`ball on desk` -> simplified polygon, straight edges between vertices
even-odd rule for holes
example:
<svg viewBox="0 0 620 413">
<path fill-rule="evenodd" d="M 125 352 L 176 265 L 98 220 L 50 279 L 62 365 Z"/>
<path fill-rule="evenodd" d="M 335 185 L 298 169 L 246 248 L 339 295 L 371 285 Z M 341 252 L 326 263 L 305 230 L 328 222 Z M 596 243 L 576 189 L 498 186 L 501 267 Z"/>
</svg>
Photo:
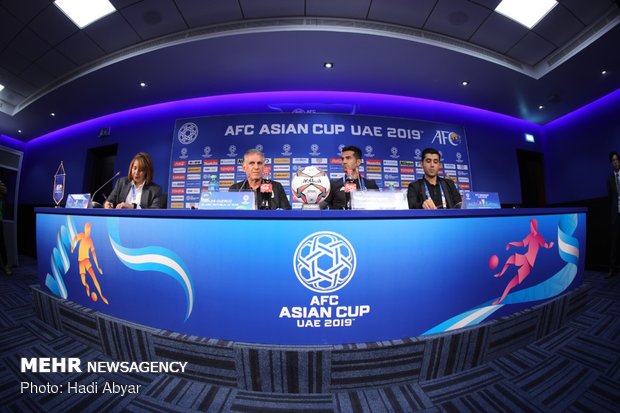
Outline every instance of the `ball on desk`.
<svg viewBox="0 0 620 413">
<path fill-rule="evenodd" d="M 93 291 L 94 292 L 91 292 L 90 296 L 93 302 L 95 302 L 99 299 L 98 298 L 97 294 Z"/>
<path fill-rule="evenodd" d="M 499 259 L 497 255 L 492 255 L 489 260 L 488 264 L 490 269 L 493 270 L 498 267 Z"/>
</svg>

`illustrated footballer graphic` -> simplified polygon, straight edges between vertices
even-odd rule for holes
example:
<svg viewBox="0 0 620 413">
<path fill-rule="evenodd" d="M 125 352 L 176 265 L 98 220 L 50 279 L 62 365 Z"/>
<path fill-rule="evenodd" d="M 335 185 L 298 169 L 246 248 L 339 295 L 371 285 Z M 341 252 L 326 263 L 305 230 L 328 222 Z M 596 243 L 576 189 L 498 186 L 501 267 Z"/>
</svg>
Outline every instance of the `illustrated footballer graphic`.
<svg viewBox="0 0 620 413">
<path fill-rule="evenodd" d="M 93 241 L 91 237 L 91 232 L 92 224 L 88 221 L 84 226 L 84 232 L 76 234 L 72 241 L 71 252 L 72 253 L 79 242 L 78 255 L 79 271 L 82 283 L 86 289 L 86 293 L 93 301 L 97 301 L 98 298 L 96 293 L 91 291 L 85 276 L 87 271 L 104 304 L 109 304 L 107 299 L 103 296 L 99 282 L 92 268 L 92 265 L 89 256 L 89 250 L 94 261 L 98 271 L 102 276 L 103 272 L 98 263 L 95 249 Z"/>
<path fill-rule="evenodd" d="M 510 256 L 506 261 L 501 272 L 494 275 L 496 278 L 500 277 L 506 272 L 510 265 L 518 267 L 517 274 L 507 285 L 501 297 L 492 304 L 497 304 L 501 303 L 511 290 L 517 285 L 522 283 L 530 273 L 534 265 L 541 246 L 547 249 L 553 248 L 554 242 L 546 243 L 543 237 L 538 231 L 538 223 L 536 219 L 530 219 L 530 232 L 523 241 L 516 241 L 507 243 L 506 250 L 509 250 L 511 246 L 520 247 L 528 247 L 525 254 L 516 253 Z"/>
</svg>

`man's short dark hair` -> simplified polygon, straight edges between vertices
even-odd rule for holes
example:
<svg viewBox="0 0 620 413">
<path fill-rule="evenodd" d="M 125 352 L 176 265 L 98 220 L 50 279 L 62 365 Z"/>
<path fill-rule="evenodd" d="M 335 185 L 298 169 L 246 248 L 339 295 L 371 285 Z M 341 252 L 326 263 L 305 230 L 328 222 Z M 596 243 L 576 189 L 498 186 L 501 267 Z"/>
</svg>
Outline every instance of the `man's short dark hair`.
<svg viewBox="0 0 620 413">
<path fill-rule="evenodd" d="M 362 153 L 361 149 L 355 146 L 346 146 L 344 147 L 343 147 L 341 152 L 350 151 L 354 152 L 354 157 L 357 159 L 362 159 Z"/>
<path fill-rule="evenodd" d="M 612 163 L 614 155 L 615 156 L 618 157 L 619 161 L 620 159 L 620 157 L 617 152 L 613 151 L 612 151 L 609 156 L 610 163 L 611 161 Z"/>
<path fill-rule="evenodd" d="M 423 161 L 427 154 L 434 154 L 438 155 L 440 160 L 441 160 L 441 155 L 437 149 L 428 147 L 430 148 L 425 148 L 422 152 L 422 159 Z"/>
</svg>

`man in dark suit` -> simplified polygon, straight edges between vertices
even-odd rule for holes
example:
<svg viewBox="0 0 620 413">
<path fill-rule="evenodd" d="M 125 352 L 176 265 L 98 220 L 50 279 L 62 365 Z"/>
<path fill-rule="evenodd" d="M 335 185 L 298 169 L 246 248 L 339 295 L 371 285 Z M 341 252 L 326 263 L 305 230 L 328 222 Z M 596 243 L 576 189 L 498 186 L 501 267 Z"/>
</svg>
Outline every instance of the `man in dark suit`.
<svg viewBox="0 0 620 413">
<path fill-rule="evenodd" d="M 245 191 L 255 191 L 257 207 L 261 209 L 269 209 L 271 210 L 280 209 L 291 210 L 291 205 L 282 186 L 279 182 L 271 180 L 267 181 L 263 178 L 265 166 L 265 158 L 264 153 L 256 149 L 250 149 L 244 153 L 243 171 L 246 173 L 247 178 L 230 186 L 228 192 Z M 263 196 L 267 196 L 265 204 L 263 206 Z"/>
<path fill-rule="evenodd" d="M 620 234 L 620 159 L 617 152 L 611 152 L 609 158 L 614 172 L 608 177 L 607 186 L 610 204 L 611 231 L 610 238 L 610 264 L 609 271 L 607 278 L 613 277 L 618 269 L 619 244 Z"/>
<path fill-rule="evenodd" d="M 347 170 L 352 171 L 352 173 L 357 190 L 378 189 L 376 181 L 364 178 L 359 175 L 359 168 L 362 162 L 362 151 L 358 147 L 352 146 L 345 146 L 341 152 L 342 166 L 346 176 Z M 345 209 L 347 205 L 345 191 L 345 177 L 341 179 L 330 181 L 330 192 L 327 198 L 321 202 L 321 208 L 338 209 Z"/>
<path fill-rule="evenodd" d="M 455 208 L 462 200 L 461 196 L 452 180 L 439 177 L 438 174 L 441 167 L 440 153 L 435 148 L 425 148 L 422 153 L 422 164 L 424 172 L 424 177 L 416 181 L 409 184 L 407 194 L 408 201 L 410 209 L 444 209 Z"/>
</svg>

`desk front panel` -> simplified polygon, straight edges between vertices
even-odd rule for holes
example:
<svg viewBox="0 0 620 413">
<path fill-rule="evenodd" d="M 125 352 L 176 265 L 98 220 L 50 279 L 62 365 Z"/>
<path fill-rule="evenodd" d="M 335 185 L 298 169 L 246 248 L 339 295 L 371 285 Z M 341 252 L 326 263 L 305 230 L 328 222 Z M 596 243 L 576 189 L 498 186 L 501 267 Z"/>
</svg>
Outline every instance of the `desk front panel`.
<svg viewBox="0 0 620 413">
<path fill-rule="evenodd" d="M 585 250 L 585 214 L 581 211 L 525 215 L 409 217 L 356 218 L 346 213 L 342 219 L 288 219 L 285 215 L 247 216 L 242 219 L 228 217 L 186 218 L 159 216 L 45 213 L 40 211 L 37 216 L 37 243 L 41 286 L 59 296 L 101 312 L 139 324 L 211 338 L 243 342 L 302 345 L 337 344 L 389 340 L 437 333 L 474 325 L 536 305 L 582 284 Z M 494 277 L 507 263 L 509 267 L 501 277 Z M 532 219 L 537 221 L 538 236 L 533 232 Z M 505 290 L 508 295 L 497 303 Z M 506 291 L 512 279 L 514 286 Z"/>
</svg>

